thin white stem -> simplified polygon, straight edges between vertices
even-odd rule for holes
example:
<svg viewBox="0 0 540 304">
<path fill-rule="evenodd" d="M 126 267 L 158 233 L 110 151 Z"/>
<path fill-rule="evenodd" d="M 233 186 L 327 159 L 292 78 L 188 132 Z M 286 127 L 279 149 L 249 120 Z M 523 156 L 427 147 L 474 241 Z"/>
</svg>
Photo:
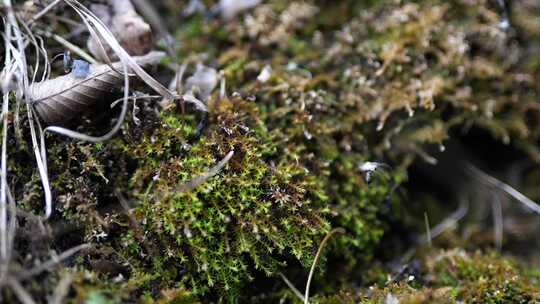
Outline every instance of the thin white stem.
<svg viewBox="0 0 540 304">
<path fill-rule="evenodd" d="M 2 132 L 0 162 L 0 234 L 0 257 L 1 273 L 0 278 L 3 279 L 7 270 L 8 258 L 8 252 L 7 217 L 7 133 L 9 121 L 8 122 L 9 100 L 9 91 L 3 92 L 2 117 Z M 11 49 L 7 46 L 11 46 L 13 14 L 11 4 L 11 0 L 4 0 L 4 4 L 6 8 L 8 16 L 5 26 L 4 44 L 5 46 L 5 66 L 4 70 L 8 70 L 8 68 L 12 63 L 12 54 Z"/>
<path fill-rule="evenodd" d="M 35 15 L 34 15 L 30 21 L 30 24 L 34 22 L 43 16 L 47 13 L 58 4 L 63 0 L 55 0 L 47 6 L 41 11 Z"/>
<path fill-rule="evenodd" d="M 221 73 L 220 89 L 220 93 L 219 95 L 220 101 L 226 98 L 226 79 L 224 73 Z"/>
<path fill-rule="evenodd" d="M 428 213 L 424 212 L 424 216 L 426 232 L 426 240 L 429 247 L 433 246 L 432 245 L 432 239 L 431 232 L 428 215 L 426 214 Z"/>
<path fill-rule="evenodd" d="M 491 176 L 470 164 L 466 167 L 468 171 L 481 182 L 488 185 L 500 190 L 504 192 L 523 204 L 531 210 L 539 214 L 540 214 L 540 205 L 539 205 L 530 199 L 514 188 L 507 184 Z"/>
<path fill-rule="evenodd" d="M 56 34 L 50 32 L 44 31 L 39 31 L 37 32 L 44 35 L 44 36 L 53 38 L 56 41 L 61 44 L 66 48 L 78 55 L 85 60 L 92 64 L 96 64 L 98 63 L 96 59 L 95 59 L 89 54 L 85 51 L 79 47 L 70 42 L 64 38 Z"/>
<path fill-rule="evenodd" d="M 503 219 L 502 203 L 498 193 L 492 193 L 493 200 L 492 207 L 492 214 L 494 226 L 494 240 L 496 248 L 500 251 L 502 248 L 504 230 Z"/>
<path fill-rule="evenodd" d="M 82 244 L 67 250 L 59 255 L 48 260 L 27 271 L 23 271 L 17 275 L 17 279 L 22 280 L 28 279 L 45 271 L 49 270 L 53 267 L 82 250 L 88 249 L 91 246 L 88 244 Z"/>
<path fill-rule="evenodd" d="M 192 190 L 206 181 L 210 178 L 217 174 L 230 160 L 234 154 L 234 150 L 231 150 L 220 162 L 208 170 L 207 172 L 192 179 L 188 182 L 177 187 L 174 191 L 181 192 L 187 192 Z"/>
<path fill-rule="evenodd" d="M 36 303 L 31 296 L 18 281 L 12 278 L 8 279 L 8 284 L 11 288 L 14 293 L 22 304 L 34 304 Z"/>
<path fill-rule="evenodd" d="M 7 242 L 8 252 L 7 261 L 10 261 L 12 256 L 14 239 L 15 239 L 15 232 L 17 228 L 17 209 L 15 201 L 12 195 L 8 184 L 7 187 L 7 200 L 8 200 L 10 220 L 8 224 L 7 231 Z"/>
<path fill-rule="evenodd" d="M 444 232 L 453 227 L 468 213 L 469 206 L 469 202 L 468 198 L 463 198 L 460 203 L 459 207 L 456 211 L 451 214 L 441 222 L 431 229 L 429 230 L 430 236 L 429 240 L 436 238 Z M 420 240 L 421 243 L 427 242 L 428 236 L 423 236 Z"/>
<path fill-rule="evenodd" d="M 304 304 L 309 304 L 309 297 L 310 287 L 313 275 L 319 258 L 325 245 L 332 236 L 337 233 L 344 234 L 345 230 L 342 228 L 335 228 L 328 233 L 322 241 L 317 251 L 315 258 L 311 267 L 310 271 L 306 285 L 304 299 Z"/>
<path fill-rule="evenodd" d="M 2 128 L 2 134 L 1 163 L 0 197 L 0 253 L 1 261 L 4 263 L 8 255 L 7 248 L 7 178 L 7 138 L 8 120 L 9 98 L 9 93 L 3 93 L 3 102 L 2 111 L 3 115 Z"/>
<path fill-rule="evenodd" d="M 176 86 L 176 91 L 178 95 L 181 95 L 183 92 L 183 83 L 182 85 L 183 76 L 185 72 L 187 67 L 187 63 L 183 63 L 178 69 L 176 75 L 175 74 Z"/>
<path fill-rule="evenodd" d="M 292 284 L 284 274 L 280 272 L 279 274 L 282 279 L 285 283 L 298 298 L 303 302 L 304 302 L 304 297 L 300 291 Z"/>
<path fill-rule="evenodd" d="M 52 304 L 61 304 L 66 302 L 65 299 L 70 291 L 70 287 L 74 280 L 74 279 L 73 275 L 68 273 L 61 278 L 55 289 L 51 299 L 50 302 Z"/>
<path fill-rule="evenodd" d="M 44 190 L 45 200 L 45 219 L 49 218 L 52 213 L 52 195 L 49 181 L 47 171 L 47 167 L 45 163 L 44 155 L 43 150 L 38 143 L 36 134 L 34 116 L 33 111 L 31 105 L 27 103 L 27 112 L 29 123 L 33 148 L 36 161 L 42 184 Z M 44 144 L 43 139 L 42 142 Z"/>
</svg>

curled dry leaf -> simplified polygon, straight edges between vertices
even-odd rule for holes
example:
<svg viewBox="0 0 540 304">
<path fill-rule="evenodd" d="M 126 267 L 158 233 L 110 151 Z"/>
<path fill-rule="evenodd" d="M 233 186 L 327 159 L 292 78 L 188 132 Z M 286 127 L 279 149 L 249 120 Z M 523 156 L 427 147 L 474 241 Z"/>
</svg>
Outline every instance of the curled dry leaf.
<svg viewBox="0 0 540 304">
<path fill-rule="evenodd" d="M 144 21 L 142 17 L 138 15 L 130 0 L 109 0 L 109 5 L 96 4 L 91 6 L 91 9 L 111 31 L 120 44 L 130 55 L 137 56 L 143 55 L 149 52 L 153 46 L 153 39 L 150 25 Z M 106 57 L 99 43 L 93 36 L 88 41 L 88 48 L 92 55 L 103 62 L 107 62 Z M 116 58 L 111 48 L 106 45 L 106 43 L 102 43 L 109 58 Z"/>
<path fill-rule="evenodd" d="M 50 125 L 62 125 L 95 106 L 97 103 L 108 100 L 114 90 L 123 86 L 124 80 L 124 75 L 118 71 L 122 71 L 122 62 L 112 63 L 112 67 L 106 64 L 95 64 L 89 65 L 86 75 L 82 75 L 80 70 L 74 68 L 71 73 L 41 82 L 35 83 L 30 86 L 27 94 L 27 98 L 43 121 Z M 158 63 L 165 55 L 163 52 L 154 51 L 143 56 L 133 57 L 136 63 L 142 66 L 146 66 Z"/>
</svg>

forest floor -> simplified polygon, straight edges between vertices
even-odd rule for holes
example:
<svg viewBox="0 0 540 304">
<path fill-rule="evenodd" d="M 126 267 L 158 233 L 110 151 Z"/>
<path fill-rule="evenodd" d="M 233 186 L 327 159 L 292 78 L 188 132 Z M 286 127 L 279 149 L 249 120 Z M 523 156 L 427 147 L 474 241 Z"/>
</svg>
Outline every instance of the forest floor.
<svg viewBox="0 0 540 304">
<path fill-rule="evenodd" d="M 173 1 L 118 0 L 102 1 L 51 1 L 50 9 L 41 1 L 2 1 L 2 41 L 3 149 L 0 206 L 0 303 L 388 303 L 540 303 L 540 206 L 540 110 L 540 4 L 536 1 L 440 0 L 400 1 L 313 0 L 297 1 Z M 126 78 L 130 80 L 129 99 L 122 99 Z M 33 72 L 47 77 L 32 79 Z"/>
</svg>

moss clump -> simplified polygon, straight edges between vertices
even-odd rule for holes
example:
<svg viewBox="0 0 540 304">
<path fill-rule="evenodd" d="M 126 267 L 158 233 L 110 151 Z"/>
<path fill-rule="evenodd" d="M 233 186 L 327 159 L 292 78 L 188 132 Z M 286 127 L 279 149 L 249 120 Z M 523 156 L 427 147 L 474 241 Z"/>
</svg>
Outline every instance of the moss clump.
<svg viewBox="0 0 540 304">
<path fill-rule="evenodd" d="M 440 254 L 437 258 L 428 262 L 429 271 L 433 273 L 432 277 L 434 286 L 450 286 L 454 287 L 453 292 L 457 300 L 461 300 L 473 303 L 529 303 L 540 300 L 540 290 L 531 283 L 522 269 L 516 265 L 513 261 L 507 258 L 502 258 L 494 253 L 489 253 L 485 254 L 478 252 L 471 254 L 456 250 Z"/>
<path fill-rule="evenodd" d="M 183 41 L 179 60 L 205 52 L 211 62 L 224 72 L 232 98 L 219 101 L 214 97 L 210 104 L 210 125 L 201 138 L 196 137 L 197 115 L 187 115 L 174 106 L 158 113 L 151 103 L 139 104 L 141 125 L 129 122 L 115 140 L 95 145 L 48 137 L 51 179 L 57 200 L 55 216 L 50 223 L 57 236 L 46 245 L 60 251 L 82 242 L 92 242 L 94 249 L 69 264 L 76 269 L 76 300 L 126 302 L 131 301 L 158 302 L 242 300 L 262 297 L 284 287 L 276 274 L 280 272 L 302 284 L 319 242 L 331 228 L 344 227 L 347 233 L 332 240 L 320 265 L 339 265 L 329 276 L 316 278 L 313 289 L 321 293 L 311 300 L 319 303 L 384 302 L 391 292 L 405 303 L 481 300 L 527 300 L 535 297 L 513 265 L 496 264 L 494 271 L 488 263 L 492 256 L 445 257 L 435 262 L 428 271 L 434 277 L 423 287 L 404 283 L 370 291 L 358 290 L 365 267 L 385 231 L 388 218 L 400 201 L 393 191 L 406 177 L 406 168 L 415 161 L 434 161 L 426 151 L 432 146 L 442 149 L 453 133 L 475 126 L 487 131 L 506 144 L 516 143 L 538 161 L 540 153 L 534 144 L 540 137 L 537 98 L 538 56 L 532 55 L 540 34 L 522 18 L 516 18 L 514 32 L 506 33 L 496 27 L 500 17 L 483 1 L 340 1 L 290 1 L 272 0 L 236 19 L 228 22 L 194 17 L 181 24 L 176 36 Z M 25 197 L 21 206 L 38 211 L 41 207 L 39 182 L 32 169 L 21 165 L 31 162 L 31 149 L 25 148 L 12 155 L 15 197 Z M 367 160 L 387 161 L 397 169 L 368 187 L 357 167 Z M 181 186 L 211 168 L 232 150 L 235 155 L 219 173 L 189 192 Z M 269 81 L 257 82 L 257 76 L 266 64 L 274 69 Z M 500 274 L 517 275 L 517 281 L 499 281 Z M 108 123 L 96 123 L 89 130 L 101 133 Z M 516 3 L 518 16 L 530 15 L 521 5 Z M 287 290 L 284 299 L 293 299 Z M 335 295 L 338 290 L 354 290 Z"/>
<path fill-rule="evenodd" d="M 185 141 L 195 131 L 176 115 L 164 114 L 163 125 L 157 132 L 144 136 L 139 144 L 126 146 L 126 153 L 140 164 L 132 178 L 134 192 L 140 201 L 135 213 L 140 220 L 144 221 L 143 228 L 156 244 L 164 244 L 163 255 L 152 257 L 152 262 L 163 275 L 163 280 L 182 284 L 201 294 L 213 287 L 232 295 L 252 277 L 253 268 L 272 274 L 285 265 L 285 254 L 290 254 L 308 266 L 317 241 L 328 229 L 329 225 L 324 219 L 328 211 L 325 194 L 315 177 L 286 157 L 279 157 L 277 148 L 269 139 L 269 135 L 262 125 L 255 123 L 254 107 L 242 101 L 232 102 L 225 101 L 213 113 L 212 125 L 205 136 L 191 146 Z M 235 152 L 228 165 L 218 176 L 207 181 L 192 191 L 186 192 L 177 191 L 178 185 L 204 173 L 231 150 Z M 127 248 L 135 254 L 141 254 L 128 241 Z M 163 147 L 154 142 L 168 142 Z M 189 275 L 179 273 L 183 268 Z"/>
<path fill-rule="evenodd" d="M 540 290 L 530 280 L 524 269 L 507 257 L 503 257 L 495 253 L 468 253 L 458 250 L 439 252 L 428 257 L 425 262 L 425 271 L 423 275 L 425 287 L 417 288 L 412 288 L 409 284 L 403 283 L 390 287 L 377 291 L 379 299 L 391 294 L 400 300 L 400 303 L 458 303 L 463 300 L 469 303 L 533 303 L 540 300 Z"/>
<path fill-rule="evenodd" d="M 76 264 L 84 267 L 77 283 L 77 299 L 104 298 L 114 302 L 137 299 L 146 300 L 166 297 L 162 292 L 169 291 L 184 300 L 185 290 L 205 299 L 225 299 L 234 301 L 240 297 L 240 289 L 253 280 L 284 273 L 302 273 L 310 266 L 319 243 L 331 227 L 345 227 L 348 233 L 336 240 L 335 246 L 345 246 L 350 249 L 339 254 L 347 256 L 351 263 L 368 260 L 374 247 L 384 231 L 384 222 L 379 220 L 382 204 L 390 192 L 390 181 L 381 181 L 368 188 L 356 167 L 363 158 L 359 153 L 340 155 L 329 137 L 321 142 L 306 139 L 303 128 L 278 129 L 278 121 L 268 130 L 270 120 L 254 102 L 239 97 L 213 102 L 210 106 L 210 124 L 201 138 L 196 138 L 197 115 L 181 115 L 175 106 L 157 115 L 147 104 L 139 114 L 140 127 L 129 121 L 122 136 L 104 144 L 94 145 L 67 141 L 55 144 L 50 170 L 59 200 L 57 207 L 62 213 L 62 223 L 68 228 L 61 249 L 84 241 L 93 243 L 95 247 Z M 218 174 L 190 191 L 183 191 L 181 185 L 206 172 L 230 151 L 234 151 L 233 157 Z M 295 118 L 296 114 L 285 114 L 280 124 Z M 119 203 L 118 192 L 127 196 L 130 202 Z M 329 99 L 319 98 L 319 102 L 334 103 Z"/>
<path fill-rule="evenodd" d="M 341 140 L 342 147 L 356 149 L 361 145 L 367 153 L 394 157 L 396 163 L 409 162 L 413 156 L 431 160 L 425 152 L 426 146 L 433 145 L 443 148 L 453 129 L 473 125 L 487 130 L 504 143 L 516 142 L 532 149 L 526 142 L 536 137 L 530 116 L 538 116 L 527 107 L 520 107 L 516 103 L 531 104 L 537 96 L 535 85 L 519 76 L 526 70 L 531 78 L 536 71 L 525 66 L 530 57 L 528 50 L 514 40 L 532 34 L 518 25 L 513 33 L 505 33 L 496 27 L 501 18 L 484 2 L 473 3 L 465 1 L 423 1 L 403 3 L 384 1 L 372 5 L 368 3 L 335 5 L 312 1 L 296 1 L 284 5 L 280 0 L 256 7 L 252 14 L 238 22 L 227 25 L 230 35 L 215 42 L 214 46 L 231 45 L 229 49 L 223 51 L 220 61 L 232 82 L 262 97 L 261 103 L 275 106 L 276 100 L 284 102 L 282 111 L 302 105 L 300 100 L 307 96 L 325 94 L 324 100 L 335 100 L 333 104 L 313 104 L 313 108 L 301 107 L 305 119 L 300 121 L 308 132 L 323 132 Z M 274 82 L 259 86 L 251 82 L 266 63 L 271 64 L 275 72 Z M 288 46 L 290 41 L 307 46 L 298 52 Z M 326 24 L 325 17 L 336 16 L 334 23 Z M 254 46 L 246 50 L 244 41 L 250 41 Z M 212 41 L 211 36 L 202 38 Z"/>
<path fill-rule="evenodd" d="M 384 303 L 405 303 L 409 304 L 432 303 L 535 303 L 540 300 L 540 290 L 536 285 L 533 277 L 509 258 L 501 256 L 495 253 L 468 253 L 458 250 L 430 252 L 423 262 L 423 270 L 420 277 L 408 278 L 401 282 L 391 283 L 383 287 L 375 285 L 367 289 L 360 289 L 342 292 L 334 295 L 314 297 L 309 302 L 322 304 L 337 303 L 343 304 L 350 303 L 363 303 L 367 304 Z"/>
<path fill-rule="evenodd" d="M 310 265 L 318 243 L 329 230 L 331 223 L 350 228 L 348 240 L 369 255 L 369 249 L 381 235 L 381 225 L 376 221 L 377 197 L 383 198 L 386 193 L 383 187 L 363 192 L 360 172 L 352 173 L 357 184 L 337 186 L 329 182 L 331 171 L 321 174 L 313 169 L 323 161 L 315 158 L 308 163 L 302 161 L 302 147 L 281 145 L 278 132 L 269 132 L 259 119 L 260 115 L 254 104 L 241 99 L 224 100 L 212 107 L 211 124 L 204 137 L 192 144 L 187 140 L 195 134 L 192 124 L 172 112 L 162 113 L 162 125 L 153 132 L 143 135 L 137 143 L 122 144 L 123 153 L 138 165 L 131 178 L 131 187 L 139 202 L 135 214 L 145 232 L 145 242 L 149 242 L 162 253 L 157 256 L 147 252 L 134 234 L 122 236 L 122 246 L 131 256 L 138 257 L 148 253 L 154 272 L 160 273 L 160 285 L 180 284 L 200 295 L 214 289 L 231 299 L 236 298 L 238 290 L 261 271 L 269 275 L 276 275 L 278 271 L 285 271 L 289 261 L 297 260 L 306 267 Z M 226 167 L 218 175 L 189 192 L 178 191 L 178 186 L 205 172 L 231 150 L 235 153 Z M 336 207 L 348 204 L 346 213 Z M 349 169 L 354 172 L 354 163 L 349 163 Z M 331 196 L 342 193 L 343 198 Z"/>
</svg>

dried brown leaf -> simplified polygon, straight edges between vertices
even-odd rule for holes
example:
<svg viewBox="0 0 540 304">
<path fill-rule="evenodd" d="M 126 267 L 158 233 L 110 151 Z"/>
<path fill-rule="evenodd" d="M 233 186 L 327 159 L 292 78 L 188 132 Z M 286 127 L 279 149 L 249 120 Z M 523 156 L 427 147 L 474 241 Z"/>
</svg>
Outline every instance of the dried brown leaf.
<svg viewBox="0 0 540 304">
<path fill-rule="evenodd" d="M 111 66 L 104 64 L 90 64 L 88 76 L 82 77 L 73 71 L 71 73 L 31 85 L 27 93 L 27 99 L 32 103 L 40 118 L 48 124 L 64 124 L 74 118 L 95 106 L 99 102 L 106 100 L 110 97 L 113 91 L 123 86 L 124 78 L 118 71 L 122 69 L 122 62 L 116 62 Z M 146 55 L 133 58 L 138 65 L 145 66 L 156 64 L 165 54 L 162 52 L 151 52 Z"/>
</svg>

